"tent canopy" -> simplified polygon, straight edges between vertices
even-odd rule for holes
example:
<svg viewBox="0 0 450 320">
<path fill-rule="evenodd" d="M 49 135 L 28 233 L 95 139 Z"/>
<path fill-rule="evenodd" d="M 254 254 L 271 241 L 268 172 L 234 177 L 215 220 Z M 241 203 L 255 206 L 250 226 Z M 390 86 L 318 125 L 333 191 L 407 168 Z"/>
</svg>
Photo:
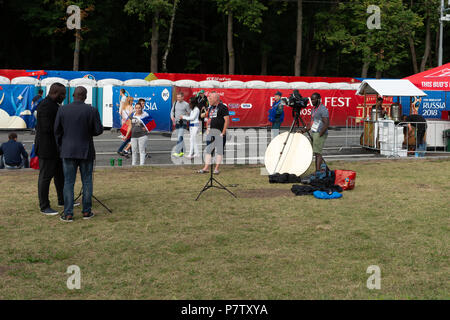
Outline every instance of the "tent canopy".
<svg viewBox="0 0 450 320">
<path fill-rule="evenodd" d="M 404 78 L 410 81 L 419 88 L 423 90 L 433 90 L 450 91 L 450 62 L 441 66 Z"/>
<path fill-rule="evenodd" d="M 424 92 L 418 88 L 408 80 L 364 80 L 360 85 L 357 91 L 357 95 L 372 94 L 377 94 L 384 97 L 385 96 L 427 96 Z"/>
</svg>

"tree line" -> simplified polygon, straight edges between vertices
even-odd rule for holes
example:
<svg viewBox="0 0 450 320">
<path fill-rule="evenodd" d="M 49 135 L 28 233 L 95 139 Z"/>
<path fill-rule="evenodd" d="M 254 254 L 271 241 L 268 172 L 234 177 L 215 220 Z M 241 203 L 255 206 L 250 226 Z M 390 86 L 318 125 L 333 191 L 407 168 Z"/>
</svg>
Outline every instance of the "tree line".
<svg viewBox="0 0 450 320">
<path fill-rule="evenodd" d="M 75 32 L 66 28 L 66 8 L 73 4 L 81 7 L 80 70 L 154 72 L 329 76 L 374 77 L 399 78 L 437 66 L 438 58 L 440 0 L 188 0 L 24 0 L 18 1 L 0 0 L 0 21 L 2 33 L 0 40 L 0 68 L 19 69 L 49 69 L 72 70 L 74 58 Z M 371 15 L 366 8 L 372 5 L 379 7 L 379 28 L 369 29 L 367 21 Z M 450 37 L 444 33 L 444 64 L 450 47 Z"/>
</svg>

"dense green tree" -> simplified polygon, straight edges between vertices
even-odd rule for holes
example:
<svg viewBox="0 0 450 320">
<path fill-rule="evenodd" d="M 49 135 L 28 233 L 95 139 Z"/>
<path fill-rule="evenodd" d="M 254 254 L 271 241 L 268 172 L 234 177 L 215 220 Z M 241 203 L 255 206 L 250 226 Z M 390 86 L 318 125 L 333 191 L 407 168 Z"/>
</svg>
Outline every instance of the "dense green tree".
<svg viewBox="0 0 450 320">
<path fill-rule="evenodd" d="M 78 4 L 83 11 L 80 51 L 80 69 L 88 70 L 155 72 L 159 67 L 170 72 L 259 74 L 280 75 L 294 75 L 299 66 L 301 75 L 322 76 L 379 76 L 400 78 L 437 65 L 439 26 L 439 0 L 330 0 L 324 1 L 302 0 L 302 21 L 299 25 L 298 0 L 277 1 L 273 0 L 178 0 L 176 8 L 173 0 L 23 0 L 0 0 L 0 28 L 4 31 L 0 40 L 0 68 L 23 69 L 47 69 L 72 70 L 74 55 L 74 31 L 66 29 L 66 9 L 68 4 Z M 369 4 L 378 4 L 381 9 L 381 29 L 368 30 L 366 24 L 368 16 L 367 9 Z M 448 61 L 450 49 L 450 33 L 444 32 L 444 62 Z M 228 23 L 228 12 L 232 12 L 232 24 Z M 232 46 L 226 45 L 230 38 Z M 445 23 L 446 31 L 450 23 Z M 230 25 L 232 32 L 227 31 Z"/>
<path fill-rule="evenodd" d="M 159 71 L 158 70 L 159 33 L 160 27 L 166 23 L 166 17 L 170 14 L 172 7 L 169 1 L 165 0 L 128 0 L 124 9 L 126 13 L 137 15 L 142 22 L 150 18 L 152 23 L 151 30 L 151 64 L 150 71 L 154 73 Z M 148 46 L 148 42 L 144 44 Z"/>
<path fill-rule="evenodd" d="M 227 18 L 227 38 L 228 58 L 229 56 L 228 65 L 229 65 L 228 72 L 230 74 L 235 74 L 235 54 L 233 42 L 233 19 L 235 19 L 251 30 L 257 32 L 261 32 L 260 27 L 262 20 L 262 12 L 268 8 L 264 4 L 257 0 L 216 0 L 219 12 L 226 14 Z"/>
<path fill-rule="evenodd" d="M 422 18 L 404 6 L 401 0 L 352 0 L 339 3 L 338 9 L 334 15 L 328 17 L 332 31 L 322 30 L 321 37 L 325 39 L 330 43 L 337 43 L 342 45 L 342 52 L 348 54 L 357 53 L 360 57 L 363 65 L 361 75 L 363 77 L 367 77 L 368 66 L 372 65 L 376 71 L 376 77 L 380 78 L 383 72 L 387 71 L 399 64 L 402 60 L 408 57 L 407 44 L 405 35 L 411 32 L 422 25 Z M 367 20 L 369 16 L 366 9 L 371 5 L 376 5 L 381 9 L 380 13 L 381 17 L 380 28 L 368 29 Z"/>
</svg>

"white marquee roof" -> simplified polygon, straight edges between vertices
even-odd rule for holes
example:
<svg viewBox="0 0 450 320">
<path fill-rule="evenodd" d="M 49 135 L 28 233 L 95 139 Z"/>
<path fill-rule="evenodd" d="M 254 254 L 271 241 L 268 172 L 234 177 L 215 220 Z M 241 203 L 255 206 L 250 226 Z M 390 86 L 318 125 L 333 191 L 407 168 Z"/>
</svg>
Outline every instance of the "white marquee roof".
<svg viewBox="0 0 450 320">
<path fill-rule="evenodd" d="M 408 80 L 364 80 L 360 85 L 357 91 L 357 95 L 372 94 L 378 94 L 381 96 L 427 96 L 424 92 L 418 88 Z"/>
</svg>

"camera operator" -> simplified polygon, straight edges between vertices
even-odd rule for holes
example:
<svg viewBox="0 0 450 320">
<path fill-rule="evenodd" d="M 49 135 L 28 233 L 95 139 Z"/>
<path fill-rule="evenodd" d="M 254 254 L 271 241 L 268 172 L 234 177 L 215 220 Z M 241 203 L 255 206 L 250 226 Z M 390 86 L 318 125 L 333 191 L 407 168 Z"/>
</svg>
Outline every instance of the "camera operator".
<svg viewBox="0 0 450 320">
<path fill-rule="evenodd" d="M 321 165 L 323 161 L 322 153 L 324 144 L 326 140 L 328 135 L 329 119 L 329 114 L 327 109 L 321 102 L 321 98 L 319 93 L 312 93 L 311 100 L 313 107 L 311 114 L 311 121 L 307 128 L 300 130 L 303 132 L 310 131 L 312 139 L 313 151 L 316 161 L 315 160 L 316 173 L 320 172 Z"/>
</svg>

